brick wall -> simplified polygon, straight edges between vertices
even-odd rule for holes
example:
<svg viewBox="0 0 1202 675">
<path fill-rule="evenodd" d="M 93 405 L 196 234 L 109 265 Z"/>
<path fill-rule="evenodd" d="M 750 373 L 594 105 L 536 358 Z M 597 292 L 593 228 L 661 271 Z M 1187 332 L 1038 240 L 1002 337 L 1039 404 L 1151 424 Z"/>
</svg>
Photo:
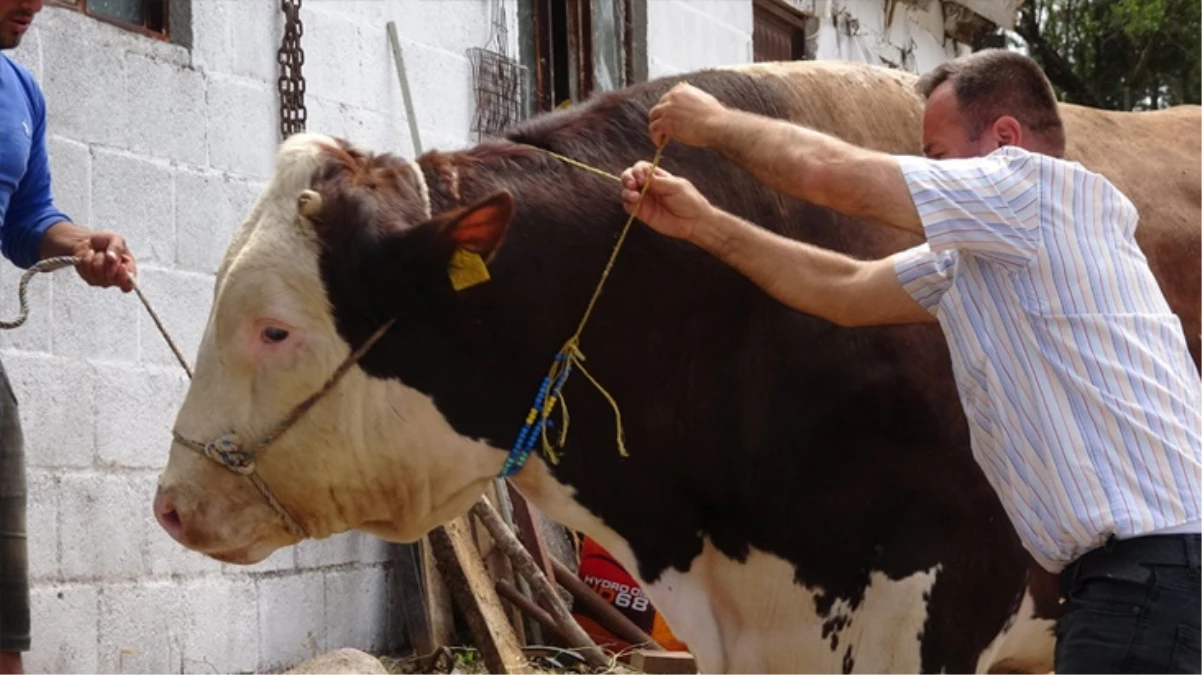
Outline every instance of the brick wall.
<svg viewBox="0 0 1202 675">
<path fill-rule="evenodd" d="M 150 506 L 156 477 L 166 458 L 171 424 L 187 381 L 135 296 L 88 288 L 69 270 L 31 283 L 31 318 L 22 329 L 0 333 L 0 356 L 15 386 L 26 436 L 34 644 L 26 665 L 33 672 L 227 672 L 277 669 L 322 651 L 345 646 L 384 650 L 404 641 L 403 619 L 397 613 L 390 545 L 355 533 L 282 550 L 255 567 L 227 566 L 176 546 L 155 523 Z M 192 49 L 156 42 L 61 8 L 46 7 L 19 49 L 9 53 L 36 74 L 47 97 L 54 190 L 61 208 L 81 224 L 123 232 L 139 259 L 142 286 L 192 361 L 210 305 L 214 273 L 230 236 L 264 183 L 278 139 L 275 59 L 282 26 L 278 0 L 192 0 Z M 489 39 L 487 0 L 304 0 L 308 129 L 344 135 L 369 145 L 413 153 L 384 24 L 398 21 L 424 148 L 466 145 L 473 108 L 471 70 L 464 51 Z M 0 266 L 0 314 L 15 316 L 17 268 Z"/>
</svg>

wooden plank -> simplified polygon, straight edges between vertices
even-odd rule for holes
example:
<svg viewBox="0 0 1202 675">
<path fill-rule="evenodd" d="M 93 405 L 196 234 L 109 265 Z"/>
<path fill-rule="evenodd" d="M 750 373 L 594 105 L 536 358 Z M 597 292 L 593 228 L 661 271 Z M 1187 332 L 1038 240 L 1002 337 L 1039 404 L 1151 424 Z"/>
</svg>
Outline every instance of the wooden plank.
<svg viewBox="0 0 1202 675">
<path fill-rule="evenodd" d="M 435 558 L 453 598 L 460 609 L 472 635 L 474 643 L 490 673 L 526 673 L 530 670 L 494 585 L 474 544 L 466 517 L 461 516 L 430 532 L 429 538 Z"/>
<path fill-rule="evenodd" d="M 633 652 L 630 659 L 630 666 L 638 672 L 659 675 L 686 675 L 699 672 L 692 654 L 685 652 L 652 651 L 639 649 Z"/>
<path fill-rule="evenodd" d="M 430 650 L 424 653 L 428 654 L 443 647 L 453 645 L 455 633 L 452 598 L 435 560 L 429 536 L 422 538 L 418 543 L 418 548 L 422 585 L 422 598 L 427 618 L 430 643 Z"/>
<path fill-rule="evenodd" d="M 509 558 L 495 542 L 486 528 L 478 527 L 475 520 L 469 519 L 469 524 L 478 550 L 485 564 L 486 570 L 494 581 L 505 581 L 512 585 L 516 583 L 517 577 Z M 508 606 L 510 622 L 514 628 L 519 644 L 527 644 L 524 616 L 516 607 Z M 506 483 L 500 480 L 493 480 L 485 492 L 487 498 L 498 503 L 505 503 L 510 495 Z M 505 495 L 498 494 L 499 490 L 507 490 Z"/>
<path fill-rule="evenodd" d="M 540 515 L 536 508 L 530 505 L 516 489 L 510 489 L 509 494 L 513 509 L 513 519 L 519 540 L 530 554 L 539 570 L 549 579 L 554 579 L 554 569 L 549 551 L 539 526 Z"/>
</svg>

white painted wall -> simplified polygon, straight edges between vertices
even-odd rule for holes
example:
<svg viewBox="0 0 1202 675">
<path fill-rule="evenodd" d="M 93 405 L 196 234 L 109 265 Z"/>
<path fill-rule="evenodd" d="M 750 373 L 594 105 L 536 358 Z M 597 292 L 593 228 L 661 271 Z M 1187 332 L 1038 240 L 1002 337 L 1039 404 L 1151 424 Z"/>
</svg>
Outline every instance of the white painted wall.
<svg viewBox="0 0 1202 675">
<path fill-rule="evenodd" d="M 779 0 L 817 19 L 817 30 L 813 37 L 816 58 L 822 60 L 843 60 L 893 66 L 915 73 L 925 72 L 953 57 L 970 51 L 969 47 L 945 37 L 943 7 L 939 0 L 821 0 Z M 652 77 L 685 72 L 697 69 L 750 62 L 752 58 L 753 0 L 647 0 L 649 73 Z M 1007 8 L 1013 5 L 1012 0 L 1005 0 Z M 994 12 L 1006 16 L 1007 11 Z"/>
<path fill-rule="evenodd" d="M 30 288 L 31 316 L 24 328 L 0 334 L 0 354 L 19 398 L 27 445 L 31 573 L 33 584 L 33 648 L 26 661 L 30 672 L 232 672 L 277 669 L 327 649 L 348 646 L 378 650 L 404 641 L 404 625 L 394 607 L 391 548 L 366 535 L 342 535 L 279 552 L 252 568 L 224 565 L 182 549 L 161 532 L 150 511 L 156 475 L 166 461 L 170 425 L 185 388 L 185 377 L 134 295 L 87 288 L 71 270 L 35 279 Z M 191 50 L 141 37 L 68 10 L 47 6 L 19 49 L 9 54 L 29 67 L 43 86 L 49 109 L 49 144 L 56 196 L 62 209 L 83 225 L 122 231 L 138 256 L 143 287 L 191 361 L 209 309 L 214 272 L 225 246 L 268 174 L 278 135 L 276 54 L 282 26 L 278 0 L 192 0 L 194 46 Z M 457 147 L 468 143 L 472 109 L 471 68 L 464 51 L 488 40 L 488 0 L 304 0 L 308 129 L 346 135 L 370 145 L 412 154 L 400 91 L 384 27 L 387 20 L 398 21 L 424 147 Z M 18 269 L 0 263 L 0 315 L 16 315 Z"/>
</svg>

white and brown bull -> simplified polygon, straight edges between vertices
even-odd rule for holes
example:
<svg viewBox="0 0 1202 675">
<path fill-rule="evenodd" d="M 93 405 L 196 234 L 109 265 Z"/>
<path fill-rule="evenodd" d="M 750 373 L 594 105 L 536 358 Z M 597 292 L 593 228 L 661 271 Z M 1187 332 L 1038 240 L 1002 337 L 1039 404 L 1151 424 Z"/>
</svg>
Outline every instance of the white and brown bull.
<svg viewBox="0 0 1202 675">
<path fill-rule="evenodd" d="M 615 452 L 613 409 L 583 375 L 567 381 L 571 429 L 557 465 L 535 455 L 510 481 L 543 513 L 598 540 L 630 569 L 705 671 L 1041 671 L 1051 667 L 1055 592 L 1025 554 L 973 459 L 942 336 L 934 326 L 846 329 L 785 309 L 708 255 L 635 227 L 582 338 L 590 369 L 620 406 L 629 458 Z M 283 143 L 269 183 L 232 242 L 217 276 L 212 311 L 155 503 L 158 519 L 179 543 L 221 560 L 249 565 L 298 540 L 357 529 L 391 540 L 411 541 L 469 508 L 501 469 L 551 359 L 576 326 L 624 220 L 617 185 L 539 151 L 552 150 L 615 173 L 654 152 L 646 131 L 647 110 L 679 77 L 641 84 L 523 124 L 502 139 L 455 153 L 428 152 L 415 162 L 359 150 L 340 140 L 303 133 Z M 1185 327 L 1196 362 L 1199 336 L 1199 108 L 1124 115 L 1065 106 L 1070 156 L 1105 174 L 1131 197 L 1143 214 L 1138 236 Z M 790 119 L 890 153 L 918 153 L 921 109 L 910 75 L 871 67 L 821 62 L 739 67 L 683 76 L 731 106 Z M 879 258 L 916 242 L 908 236 L 777 195 L 711 152 L 671 145 L 662 165 L 693 180 L 716 204 L 766 228 L 858 256 Z M 457 291 L 447 269 L 460 249 L 486 259 L 491 281 Z M 278 425 L 345 363 L 345 375 L 286 429 Z M 266 437 L 274 440 L 253 461 L 241 454 Z M 350 354 L 373 336 L 380 339 L 353 365 Z M 253 472 L 251 481 L 210 459 Z"/>
</svg>

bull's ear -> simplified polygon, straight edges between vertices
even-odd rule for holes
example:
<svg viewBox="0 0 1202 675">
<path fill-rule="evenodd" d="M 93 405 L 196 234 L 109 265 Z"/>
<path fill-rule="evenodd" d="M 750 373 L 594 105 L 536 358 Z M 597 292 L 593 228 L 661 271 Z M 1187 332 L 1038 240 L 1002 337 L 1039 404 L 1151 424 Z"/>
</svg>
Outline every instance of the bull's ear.
<svg viewBox="0 0 1202 675">
<path fill-rule="evenodd" d="M 507 190 L 501 190 L 492 193 L 476 202 L 435 217 L 435 226 L 450 238 L 457 248 L 479 255 L 486 261 L 490 260 L 500 246 L 508 229 L 514 213 L 514 201 L 512 196 Z"/>
</svg>

